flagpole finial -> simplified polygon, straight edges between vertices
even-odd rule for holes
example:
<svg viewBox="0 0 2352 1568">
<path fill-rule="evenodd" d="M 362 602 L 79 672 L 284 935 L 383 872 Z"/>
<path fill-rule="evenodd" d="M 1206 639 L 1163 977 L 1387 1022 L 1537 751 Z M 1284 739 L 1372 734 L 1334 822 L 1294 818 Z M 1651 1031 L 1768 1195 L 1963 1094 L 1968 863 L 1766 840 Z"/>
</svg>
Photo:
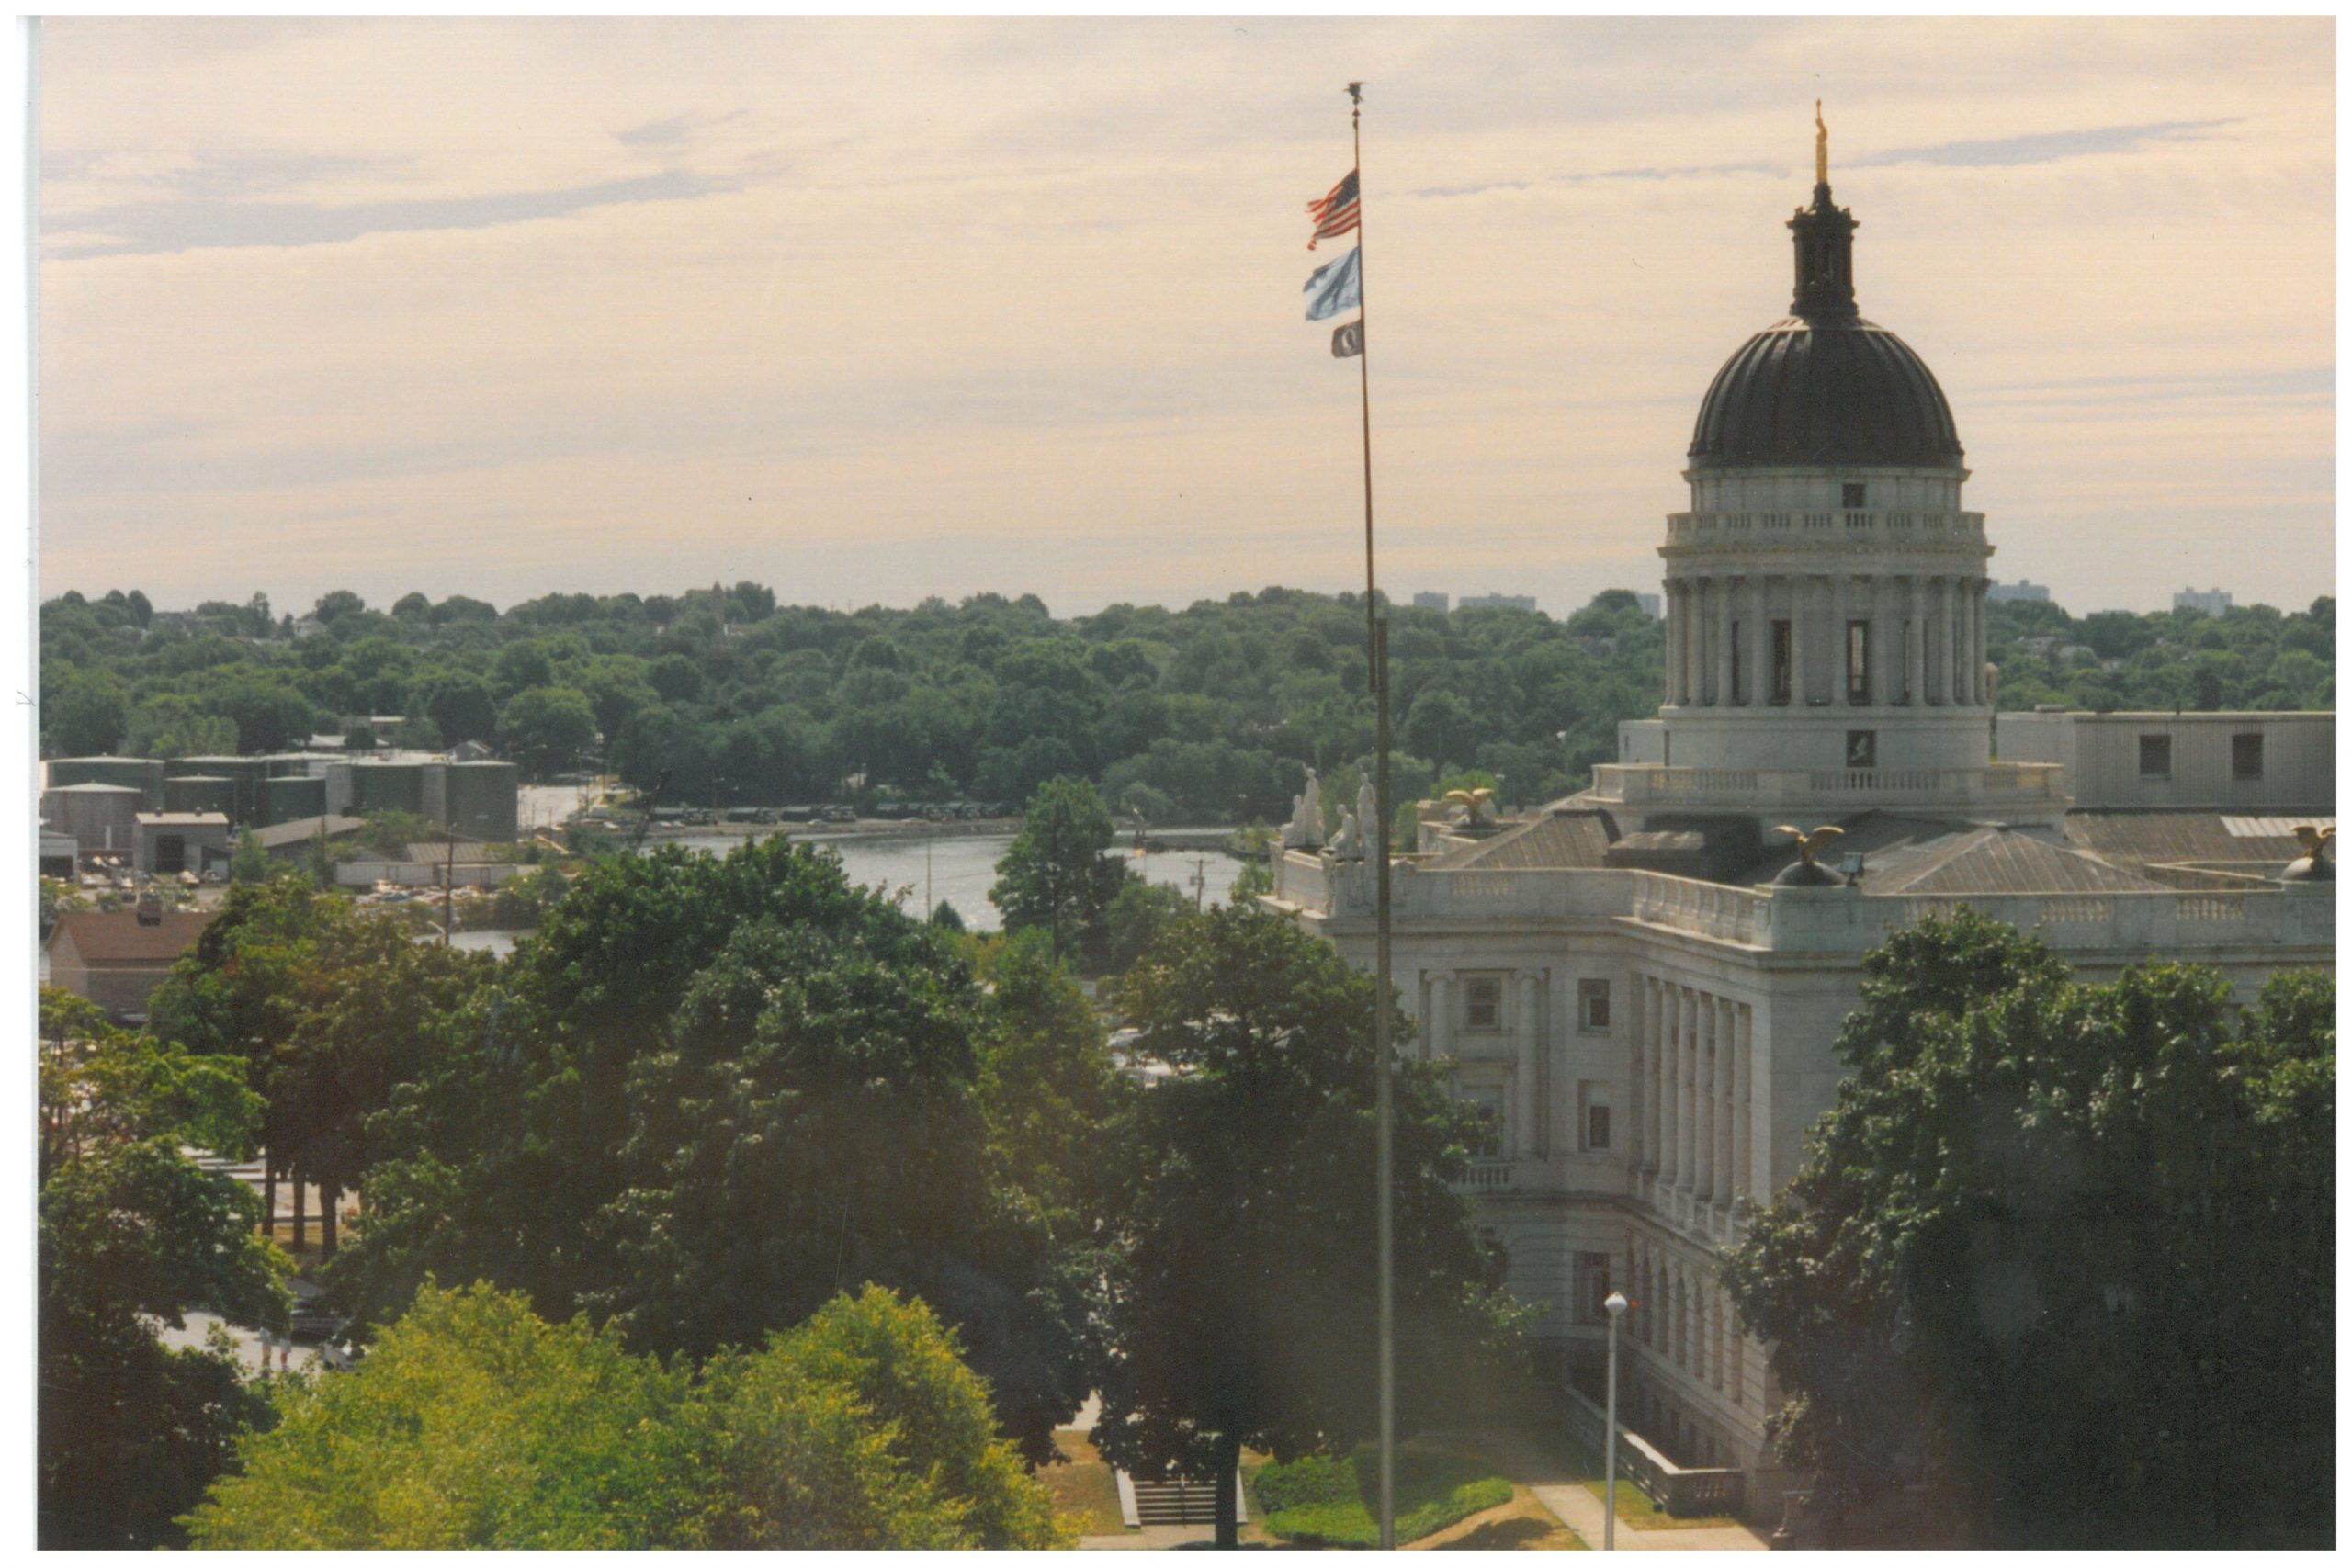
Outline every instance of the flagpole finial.
<svg viewBox="0 0 2352 1568">
<path fill-rule="evenodd" d="M 1815 152 L 1816 164 L 1816 186 L 1827 186 L 1827 133 L 1821 111 L 1821 100 L 1817 99 L 1815 107 L 1816 137 Z"/>
<path fill-rule="evenodd" d="M 1362 91 L 1363 84 L 1360 80 L 1347 84 L 1347 90 L 1350 94 L 1353 104 L 1360 106 L 1362 101 Z"/>
</svg>

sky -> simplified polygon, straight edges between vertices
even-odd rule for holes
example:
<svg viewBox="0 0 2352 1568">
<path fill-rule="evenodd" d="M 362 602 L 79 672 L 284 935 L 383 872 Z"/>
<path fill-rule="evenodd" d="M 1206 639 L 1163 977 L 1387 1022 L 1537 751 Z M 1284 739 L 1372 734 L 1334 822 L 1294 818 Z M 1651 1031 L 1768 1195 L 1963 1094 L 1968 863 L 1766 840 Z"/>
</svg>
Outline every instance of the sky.
<svg viewBox="0 0 2352 1568">
<path fill-rule="evenodd" d="M 1789 213 L 1810 197 L 1814 99 L 1824 99 L 1836 198 L 1856 214 L 1859 304 L 1925 356 L 1951 402 L 2001 579 L 2043 581 L 2069 609 L 2158 608 L 2188 584 L 2296 608 L 2335 589 L 2335 181 L 2333 19 L 52 19 L 41 37 L 39 592 L 142 588 L 160 608 L 265 593 L 283 611 L 346 587 L 379 606 L 410 591 L 511 603 L 551 592 L 662 593 L 749 577 L 791 602 L 844 607 L 1034 592 L 1057 613 L 1363 582 L 1357 370 L 1301 312 L 1310 255 L 1305 209 L 1351 166 L 1346 81 L 1363 79 L 1364 262 L 1381 581 L 1389 592 L 1522 592 L 1563 615 L 1610 586 L 1653 591 L 1697 404 L 1719 365 L 1789 305 Z"/>
</svg>

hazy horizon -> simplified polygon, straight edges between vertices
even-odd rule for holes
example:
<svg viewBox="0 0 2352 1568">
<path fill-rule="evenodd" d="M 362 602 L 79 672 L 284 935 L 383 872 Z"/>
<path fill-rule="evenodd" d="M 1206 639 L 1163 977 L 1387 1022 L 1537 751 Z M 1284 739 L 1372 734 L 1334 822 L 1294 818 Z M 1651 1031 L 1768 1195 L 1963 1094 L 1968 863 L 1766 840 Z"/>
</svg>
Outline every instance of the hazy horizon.
<svg viewBox="0 0 2352 1568">
<path fill-rule="evenodd" d="M 52 20 L 42 23 L 40 595 L 140 587 L 162 609 L 265 592 L 280 612 L 346 587 L 380 608 L 410 591 L 511 604 L 551 592 L 662 593 L 752 578 L 789 603 L 847 606 L 1035 592 L 1059 616 L 1287 586 L 1344 592 L 1362 575 L 1355 375 L 1298 307 L 1310 256 L 1303 208 L 1349 167 L 1346 80 L 1365 78 L 1366 284 L 1384 588 L 1525 594 L 1562 616 L 1610 586 L 1652 592 L 1692 416 L 1716 367 L 1789 302 L 1788 213 L 1810 194 L 1813 98 L 1826 98 L 1836 199 L 1855 212 L 1860 309 L 1918 349 L 1950 396 L 2003 581 L 2030 577 L 2072 612 L 2164 608 L 2183 586 L 2299 609 L 2335 586 L 2335 172 L 2333 19 L 1241 19 Z"/>
</svg>

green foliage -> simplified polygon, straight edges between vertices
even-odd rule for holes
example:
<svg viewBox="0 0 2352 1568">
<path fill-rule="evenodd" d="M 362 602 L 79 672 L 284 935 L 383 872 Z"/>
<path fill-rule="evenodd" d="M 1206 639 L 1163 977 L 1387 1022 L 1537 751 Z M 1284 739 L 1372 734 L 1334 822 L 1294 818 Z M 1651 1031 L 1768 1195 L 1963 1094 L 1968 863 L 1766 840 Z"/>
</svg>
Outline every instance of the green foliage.
<svg viewBox="0 0 2352 1568">
<path fill-rule="evenodd" d="M 1108 972 L 1120 975 L 1132 967 L 1174 921 L 1194 911 L 1194 900 L 1174 886 L 1146 882 L 1139 876 L 1129 875 L 1123 880 L 1104 913 Z"/>
<path fill-rule="evenodd" d="M 543 777 L 574 768 L 596 742 L 595 715 L 585 695 L 571 688 L 538 685 L 516 693 L 499 711 L 497 733 L 501 745 L 530 777 Z"/>
<path fill-rule="evenodd" d="M 1226 906 L 1178 922 L 1121 986 L 1121 1001 L 1144 1051 L 1181 1071 L 1137 1099 L 1118 1139 L 1122 1201 L 1114 1230 L 1109 1336 L 1120 1353 L 1106 1375 L 1096 1446 L 1127 1467 L 1215 1477 L 1233 1466 L 1245 1443 L 1283 1458 L 1350 1446 L 1374 1429 L 1374 1323 L 1363 1305 L 1374 1295 L 1374 985 L 1331 946 L 1257 911 Z M 1449 1098 L 1439 1065 L 1403 1060 L 1395 1074 L 1399 1421 L 1407 1431 L 1441 1415 L 1457 1419 L 1485 1378 L 1517 1361 L 1523 1314 L 1499 1291 L 1500 1267 L 1475 1235 L 1465 1201 L 1449 1183 L 1462 1172 L 1472 1114 Z M 1391 1025 L 1401 1043 L 1411 1027 L 1392 1005 Z"/>
<path fill-rule="evenodd" d="M 934 907 L 929 918 L 929 923 L 944 931 L 961 934 L 967 929 L 964 919 L 950 901 L 942 899 Z"/>
<path fill-rule="evenodd" d="M 148 1547 L 178 1543 L 174 1521 L 224 1464 L 235 1433 L 266 1421 L 269 1413 L 226 1359 L 206 1351 L 165 1349 L 150 1324 L 184 1326 L 187 1313 L 202 1310 L 253 1325 L 284 1321 L 276 1252 L 256 1235 L 259 1201 L 230 1178 L 201 1169 L 180 1152 L 190 1142 L 238 1154 L 250 1148 L 257 1106 L 236 1061 L 196 1055 L 150 1038 L 114 1031 L 70 995 L 43 994 L 38 1228 L 40 1542 L 47 1548 Z"/>
<path fill-rule="evenodd" d="M 364 1229 L 329 1271 L 330 1285 L 355 1312 L 375 1322 L 395 1317 L 428 1274 L 520 1288 L 550 1311 L 616 1322 L 635 1348 L 703 1357 L 803 1320 L 846 1280 L 867 1280 L 918 1293 L 956 1327 L 995 1391 L 1003 1428 L 1041 1457 L 1055 1422 L 1073 1411 L 1089 1387 L 1082 1271 L 1040 1213 L 993 1179 L 978 1044 L 990 1021 L 954 940 L 847 881 L 835 858 L 777 838 L 717 858 L 670 849 L 592 864 L 489 986 L 450 1009 L 386 1114 L 366 1122 L 370 1164 Z"/>
<path fill-rule="evenodd" d="M 43 735 L 52 755 L 83 756 L 112 753 L 123 739 L 129 724 L 127 698 L 120 682 L 107 673 L 76 671 L 68 675 L 43 706 Z"/>
<path fill-rule="evenodd" d="M 459 1292 L 427 1288 L 353 1374 L 280 1383 L 280 1425 L 242 1444 L 242 1472 L 220 1480 L 187 1522 L 193 1545 L 218 1550 L 1032 1547 L 1067 1544 L 1067 1532 L 1009 1446 L 993 1439 L 985 1387 L 956 1358 L 955 1338 L 921 1305 L 876 1289 L 833 1300 L 800 1327 L 759 1350 L 723 1355 L 699 1375 L 628 1351 L 616 1330 L 542 1321 L 521 1296 L 478 1286 Z"/>
<path fill-rule="evenodd" d="M 266 880 L 273 873 L 272 863 L 258 833 L 250 828 L 239 831 L 231 859 L 230 872 L 232 882 L 249 884 Z"/>
<path fill-rule="evenodd" d="M 2224 983 L 2211 972 L 2158 963 L 2131 968 L 2113 985 L 2078 985 L 2040 942 L 1966 911 L 1899 934 L 1869 958 L 1861 1002 L 1839 1041 L 1853 1074 L 1812 1134 L 1799 1176 L 1725 1260 L 1724 1276 L 1748 1329 L 1775 1343 L 1773 1368 L 1792 1399 L 1776 1419 L 1783 1454 L 1840 1506 L 1915 1480 L 1951 1486 L 1981 1540 L 2000 1545 L 2238 1543 L 2316 1539 L 2331 1530 L 2333 1418 L 2334 985 L 2325 974 L 2280 976 L 2231 1036 Z"/>
<path fill-rule="evenodd" d="M 1267 1530 L 1281 1539 L 1310 1545 L 1375 1547 L 1379 1544 L 1377 1450 L 1360 1447 L 1351 1458 L 1311 1453 L 1288 1463 L 1269 1463 L 1256 1473 L 1253 1483 Z M 1395 1470 L 1396 1540 L 1400 1545 L 1418 1540 L 1474 1514 L 1510 1501 L 1512 1483 L 1482 1463 L 1444 1450 L 1408 1446 L 1398 1449 Z"/>
<path fill-rule="evenodd" d="M 997 863 L 998 878 L 988 897 L 1003 912 L 1006 931 L 1044 931 L 1056 959 L 1070 958 L 1091 972 L 1100 973 L 1107 962 L 1111 939 L 1108 919 L 1111 905 L 1128 878 L 1125 866 L 1107 854 L 1114 837 L 1114 825 L 1093 785 L 1083 780 L 1056 778 L 1045 784 L 1028 802 L 1022 829 Z"/>
</svg>

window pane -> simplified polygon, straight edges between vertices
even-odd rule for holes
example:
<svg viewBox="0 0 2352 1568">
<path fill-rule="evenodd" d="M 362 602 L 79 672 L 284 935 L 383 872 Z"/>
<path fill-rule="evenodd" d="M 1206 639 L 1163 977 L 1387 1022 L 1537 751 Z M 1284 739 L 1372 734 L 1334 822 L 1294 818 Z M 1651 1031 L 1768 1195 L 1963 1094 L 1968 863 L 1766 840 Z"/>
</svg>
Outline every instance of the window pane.
<svg viewBox="0 0 2352 1568">
<path fill-rule="evenodd" d="M 2259 732 L 2233 735 L 2232 751 L 2233 779 L 2241 781 L 2260 781 L 2264 775 L 2263 737 Z"/>
<path fill-rule="evenodd" d="M 2165 778 L 2170 777 L 2171 737 L 2163 735 L 2142 736 L 2139 740 L 2139 771 L 2142 777 Z"/>
</svg>

